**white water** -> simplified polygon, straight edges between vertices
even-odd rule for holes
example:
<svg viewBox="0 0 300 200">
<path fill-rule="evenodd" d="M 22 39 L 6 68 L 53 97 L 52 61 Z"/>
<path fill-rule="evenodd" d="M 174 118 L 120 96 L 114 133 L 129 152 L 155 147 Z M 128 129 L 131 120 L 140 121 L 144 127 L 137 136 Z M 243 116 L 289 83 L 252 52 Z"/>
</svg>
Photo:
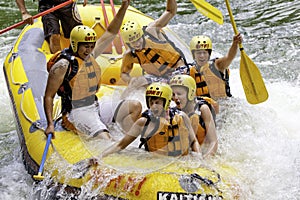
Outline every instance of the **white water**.
<svg viewBox="0 0 300 200">
<path fill-rule="evenodd" d="M 222 126 L 218 132 L 221 142 L 219 151 L 222 161 L 239 169 L 239 177 L 243 183 L 243 188 L 247 193 L 247 199 L 299 199 L 298 194 L 300 190 L 300 138 L 299 123 L 296 122 L 299 118 L 300 96 L 295 96 L 300 90 L 300 88 L 285 82 L 266 84 L 269 93 L 269 97 L 268 101 L 259 105 L 248 105 L 243 94 L 242 86 L 235 87 L 236 91 L 232 92 L 241 99 L 226 102 L 226 105 L 230 104 L 221 115 Z M 233 76 L 238 77 L 238 71 L 234 71 Z M 286 91 L 283 99 L 282 95 L 282 91 Z M 240 83 L 239 81 L 234 83 Z"/>
<path fill-rule="evenodd" d="M 293 95 L 300 92 L 300 88 L 285 82 L 275 83 L 266 83 L 269 94 L 269 98 L 267 102 L 257 105 L 250 105 L 246 102 L 241 84 L 240 85 L 238 70 L 232 70 L 232 93 L 236 96 L 232 99 L 221 103 L 223 109 L 222 113 L 218 116 L 218 134 L 220 143 L 217 157 L 211 163 L 221 163 L 237 169 L 238 173 L 238 179 L 244 196 L 248 199 L 298 199 L 300 184 L 300 136 L 298 119 L 300 107 L 300 97 Z M 0 193 L 1 199 L 31 199 L 33 194 L 33 183 L 31 179 L 27 174 L 22 163 L 18 138 L 12 122 L 13 118 L 12 114 L 9 108 L 9 98 L 5 90 L 1 90 L 1 119 L 3 119 L 1 123 L 1 167 L 0 172 L 1 176 Z M 5 87 L 2 71 L 1 73 L 1 86 Z M 285 91 L 285 98 L 282 98 L 282 91 Z"/>
<path fill-rule="evenodd" d="M 247 17 L 252 17 L 252 21 L 256 21 L 253 15 L 263 14 L 259 18 L 261 23 L 240 28 L 245 36 L 244 46 L 248 54 L 260 69 L 265 80 L 269 94 L 269 98 L 266 102 L 256 105 L 251 105 L 247 103 L 240 80 L 238 68 L 240 54 L 237 55 L 232 65 L 230 84 L 234 98 L 225 102 L 221 102 L 222 112 L 218 117 L 218 134 L 220 143 L 217 156 L 210 163 L 221 163 L 235 168 L 238 174 L 237 179 L 243 192 L 244 199 L 254 200 L 263 199 L 277 200 L 281 199 L 298 200 L 300 192 L 300 107 L 299 44 L 299 21 L 297 17 L 292 17 L 290 22 L 283 22 L 278 25 L 269 26 L 270 23 L 279 21 L 284 18 L 284 14 L 288 15 L 292 9 L 300 11 L 297 1 L 284 2 L 270 5 L 270 1 L 257 1 L 249 3 L 242 1 L 237 1 L 237 8 L 245 10 L 236 19 L 246 21 Z M 35 191 L 33 181 L 24 168 L 16 131 L 5 81 L 2 70 L 0 70 L 0 168 L 0 199 L 37 199 L 34 197 Z M 227 22 L 221 27 L 216 28 L 216 24 L 212 22 L 206 22 L 199 25 L 199 14 L 178 16 L 171 28 L 187 42 L 195 34 L 203 33 L 213 35 L 214 46 L 221 54 L 225 54 L 231 42 L 232 34 L 231 25 Z M 3 64 L 6 54 L 12 46 L 18 32 L 17 30 L 12 30 L 13 36 L 6 34 L 0 36 L 0 63 Z M 272 11 L 278 14 L 271 17 Z M 185 20 L 192 24 L 184 24 Z"/>
</svg>

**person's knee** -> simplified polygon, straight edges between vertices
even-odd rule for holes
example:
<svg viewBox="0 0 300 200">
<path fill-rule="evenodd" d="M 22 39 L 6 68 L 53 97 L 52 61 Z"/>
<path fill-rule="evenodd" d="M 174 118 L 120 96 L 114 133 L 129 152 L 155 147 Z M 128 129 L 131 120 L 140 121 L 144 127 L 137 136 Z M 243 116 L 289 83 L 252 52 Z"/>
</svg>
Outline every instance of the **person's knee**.
<svg viewBox="0 0 300 200">
<path fill-rule="evenodd" d="M 51 35 L 49 41 L 50 39 L 50 47 L 51 53 L 56 53 L 56 52 L 61 50 L 60 41 L 60 34 L 53 34 Z"/>
</svg>

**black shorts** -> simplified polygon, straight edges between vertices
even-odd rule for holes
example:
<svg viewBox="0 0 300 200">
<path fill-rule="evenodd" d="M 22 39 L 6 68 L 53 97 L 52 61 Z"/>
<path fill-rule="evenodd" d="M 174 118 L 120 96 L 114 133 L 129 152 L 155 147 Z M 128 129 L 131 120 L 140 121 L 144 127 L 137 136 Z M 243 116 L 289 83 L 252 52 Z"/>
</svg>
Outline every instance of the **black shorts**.
<svg viewBox="0 0 300 200">
<path fill-rule="evenodd" d="M 43 16 L 42 17 L 43 26 L 44 32 L 44 36 L 47 41 L 51 35 L 54 34 L 60 34 L 60 25 L 61 23 L 62 30 L 65 38 L 70 38 L 70 33 L 73 28 L 78 25 L 82 25 L 82 23 L 80 17 L 77 17 L 79 13 L 75 12 L 76 8 L 75 9 L 76 4 L 73 3 L 68 5 L 55 11 Z M 44 5 L 40 5 L 39 8 L 39 12 L 42 12 L 51 8 L 55 6 L 55 5 L 46 4 Z M 73 8 L 74 5 L 74 10 Z"/>
</svg>

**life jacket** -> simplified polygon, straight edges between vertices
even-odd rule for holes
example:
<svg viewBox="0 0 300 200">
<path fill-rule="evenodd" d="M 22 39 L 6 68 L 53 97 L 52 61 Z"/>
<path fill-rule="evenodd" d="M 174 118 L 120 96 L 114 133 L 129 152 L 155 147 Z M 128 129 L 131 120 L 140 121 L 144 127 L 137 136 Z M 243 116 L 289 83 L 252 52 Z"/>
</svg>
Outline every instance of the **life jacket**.
<svg viewBox="0 0 300 200">
<path fill-rule="evenodd" d="M 201 116 L 200 116 L 194 112 L 195 113 L 192 113 L 188 115 L 192 123 L 195 119 L 198 123 L 198 126 L 196 134 L 196 137 L 200 145 L 203 143 L 206 135 L 206 131 L 205 124 Z"/>
<path fill-rule="evenodd" d="M 196 95 L 199 96 L 205 96 L 210 97 L 216 99 L 214 98 L 227 97 L 225 96 L 231 97 L 229 82 L 229 69 L 225 69 L 225 74 L 222 72 L 217 70 L 215 66 L 215 60 L 212 60 L 210 64 L 208 63 L 200 68 L 200 69 L 201 70 L 197 69 L 196 62 L 190 69 L 190 75 L 195 79 L 197 87 L 196 91 Z"/>
<path fill-rule="evenodd" d="M 71 109 L 74 108 L 90 105 L 97 99 L 96 93 L 100 86 L 101 69 L 93 57 L 89 56 L 89 57 L 85 62 L 81 58 L 73 56 L 73 51 L 69 48 L 68 48 L 54 54 L 49 60 L 47 64 L 47 70 L 49 71 L 51 68 L 58 60 L 63 58 L 69 60 L 69 65 L 62 84 L 57 92 L 58 95 L 61 96 L 62 111 L 62 124 L 64 128 L 70 130 L 77 131 L 76 130 L 72 123 L 68 121 L 67 114 L 70 113 Z M 80 78 L 80 84 L 77 80 L 77 76 L 84 76 Z M 84 83 L 85 80 L 88 83 Z M 87 86 L 89 87 L 82 87 Z"/>
<path fill-rule="evenodd" d="M 72 108 L 77 108 L 94 104 L 94 103 L 97 99 L 97 98 L 96 94 L 100 87 L 101 83 L 101 69 L 100 67 L 93 56 L 89 55 L 84 61 L 80 59 L 79 64 L 79 68 L 77 73 L 74 78 L 69 81 L 70 86 L 72 91 Z"/>
<path fill-rule="evenodd" d="M 213 110 L 211 105 L 209 102 L 202 98 L 197 98 L 197 100 L 194 108 L 195 112 L 191 113 L 188 115 L 191 121 L 191 122 L 196 121 L 198 122 L 198 126 L 196 134 L 196 137 L 200 145 L 201 144 L 203 143 L 206 136 L 206 128 L 205 123 L 202 117 L 200 110 L 201 106 L 206 105 L 210 108 L 211 111 Z M 215 122 L 215 114 L 212 112 L 212 114 Z"/>
<path fill-rule="evenodd" d="M 169 123 L 166 118 L 161 118 L 155 119 L 157 118 L 152 117 L 151 112 L 148 110 L 142 113 L 142 117 L 147 118 L 147 121 L 142 132 L 141 136 L 139 148 L 140 148 L 144 145 L 146 151 L 159 153 L 159 154 L 171 156 L 177 156 L 184 155 L 188 154 L 190 144 L 189 139 L 189 134 L 182 117 L 178 114 L 172 110 L 169 111 L 170 119 Z M 154 129 L 145 137 L 145 133 L 150 122 L 150 121 L 154 121 L 156 125 Z"/>
<path fill-rule="evenodd" d="M 143 72 L 157 76 L 167 76 L 171 74 L 175 69 L 177 64 L 179 60 L 183 59 L 185 63 L 186 63 L 183 55 L 181 51 L 169 40 L 165 34 L 163 35 L 167 41 L 163 41 L 159 40 L 146 31 L 146 27 L 147 26 L 143 27 L 144 33 L 144 48 L 140 51 L 132 50 L 131 53 L 133 56 L 137 58 L 140 65 L 143 69 Z M 154 65 L 156 67 L 153 67 L 153 63 Z"/>
<path fill-rule="evenodd" d="M 213 118 L 216 124 L 216 114 L 218 114 L 218 109 L 219 107 L 218 102 L 217 102 L 211 98 L 209 97 L 202 96 L 198 96 L 197 98 L 196 96 L 196 106 L 198 106 L 200 110 L 200 107 L 204 104 L 206 104 L 209 108 L 213 117 Z"/>
</svg>

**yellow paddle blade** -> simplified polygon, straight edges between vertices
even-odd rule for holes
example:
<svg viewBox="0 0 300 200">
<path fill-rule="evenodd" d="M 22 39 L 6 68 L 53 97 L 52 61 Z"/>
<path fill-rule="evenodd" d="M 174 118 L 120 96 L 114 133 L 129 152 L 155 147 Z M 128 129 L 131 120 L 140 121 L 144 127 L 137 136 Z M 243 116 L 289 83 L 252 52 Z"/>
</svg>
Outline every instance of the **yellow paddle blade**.
<svg viewBox="0 0 300 200">
<path fill-rule="evenodd" d="M 240 72 L 240 76 L 241 80 L 247 100 L 249 103 L 253 104 L 257 104 L 266 101 L 268 98 L 268 93 L 266 89 L 265 85 L 259 70 L 253 62 L 247 55 L 244 51 L 243 48 L 242 44 L 238 44 L 241 51 Z M 227 8 L 230 18 L 233 29 L 235 34 L 238 34 L 238 32 L 233 15 L 231 9 L 230 5 L 229 0 L 225 0 Z"/>
<path fill-rule="evenodd" d="M 209 18 L 217 23 L 221 25 L 223 24 L 223 16 L 220 10 L 216 8 L 204 0 L 191 0 L 191 1 L 198 11 L 205 16 Z"/>
<path fill-rule="evenodd" d="M 240 70 L 240 75 L 241 81 L 243 86 L 247 101 L 251 104 L 256 104 L 261 103 L 267 100 L 268 98 L 268 93 L 263 80 L 260 72 L 256 65 L 253 62 L 242 49 L 241 53 Z"/>
</svg>

